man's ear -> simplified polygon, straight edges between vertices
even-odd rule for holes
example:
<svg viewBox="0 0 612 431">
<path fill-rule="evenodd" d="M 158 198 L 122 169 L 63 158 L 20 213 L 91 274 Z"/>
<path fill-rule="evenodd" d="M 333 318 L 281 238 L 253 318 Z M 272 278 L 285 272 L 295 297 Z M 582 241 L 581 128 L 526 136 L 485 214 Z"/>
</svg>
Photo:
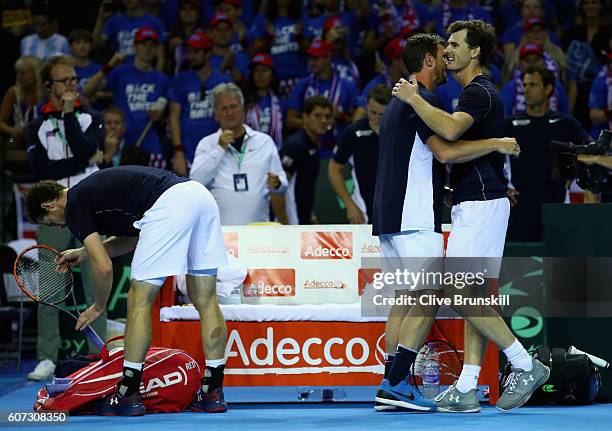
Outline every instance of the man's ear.
<svg viewBox="0 0 612 431">
<path fill-rule="evenodd" d="M 425 65 L 429 67 L 433 67 L 435 63 L 435 59 L 430 53 L 426 53 L 425 60 Z"/>
<path fill-rule="evenodd" d="M 474 47 L 473 52 L 471 58 L 474 59 L 478 58 L 480 54 L 480 50 L 481 50 L 479 46 L 475 48 Z"/>
</svg>

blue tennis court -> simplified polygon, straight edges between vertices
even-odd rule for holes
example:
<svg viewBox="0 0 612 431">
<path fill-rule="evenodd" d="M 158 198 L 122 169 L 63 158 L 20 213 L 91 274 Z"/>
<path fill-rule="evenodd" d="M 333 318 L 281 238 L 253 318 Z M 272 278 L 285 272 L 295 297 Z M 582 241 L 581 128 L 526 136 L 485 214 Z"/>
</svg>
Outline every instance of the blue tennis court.
<svg viewBox="0 0 612 431">
<path fill-rule="evenodd" d="M 407 429 L 425 428 L 429 430 L 472 430 L 479 428 L 499 431 L 531 428 L 541 430 L 583 429 L 588 427 L 594 430 L 610 429 L 612 417 L 612 404 L 604 404 L 575 407 L 523 407 L 511 413 L 502 413 L 490 406 L 483 406 L 481 414 L 464 414 L 376 413 L 368 403 L 304 404 L 291 403 L 279 404 L 236 403 L 230 405 L 230 412 L 223 414 L 211 414 L 187 412 L 176 414 L 153 414 L 136 418 L 85 416 L 70 417 L 67 422 L 61 425 L 61 430 L 92 430 L 110 426 L 114 430 L 148 431 L 154 429 L 164 429 L 189 430 L 204 427 L 213 430 L 222 429 L 226 430 L 243 429 L 266 431 L 302 429 L 332 430 L 381 429 L 392 426 Z M 6 421 L 8 412 L 29 412 L 41 383 L 27 382 L 24 376 L 0 376 L 0 408 L 2 415 L 0 426 L 24 429 L 41 429 L 41 425 L 11 424 Z M 226 398 L 230 401 L 234 399 L 256 399 L 257 391 L 250 389 L 248 395 L 240 388 L 226 388 Z"/>
</svg>

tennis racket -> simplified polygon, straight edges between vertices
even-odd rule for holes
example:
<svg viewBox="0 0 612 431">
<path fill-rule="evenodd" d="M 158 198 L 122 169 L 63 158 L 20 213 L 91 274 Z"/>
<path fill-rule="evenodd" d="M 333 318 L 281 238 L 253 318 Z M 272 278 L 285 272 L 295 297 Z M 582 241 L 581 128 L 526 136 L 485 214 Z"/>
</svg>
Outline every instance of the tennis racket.
<svg viewBox="0 0 612 431">
<path fill-rule="evenodd" d="M 415 361 L 412 366 L 411 375 L 413 385 L 418 387 L 423 384 L 422 373 L 424 361 L 432 354 L 436 357 L 439 364 L 440 376 L 440 385 L 452 385 L 460 376 L 463 364 L 461 356 L 457 350 L 448 341 L 438 339 L 428 341 L 420 348 Z"/>
<path fill-rule="evenodd" d="M 34 245 L 23 250 L 17 257 L 14 264 L 14 276 L 20 288 L 25 294 L 36 302 L 51 306 L 63 311 L 77 320 L 80 314 L 77 308 L 73 288 L 73 276 L 69 265 L 65 264 L 57 265 L 57 260 L 62 254 L 51 247 L 43 245 Z M 87 326 L 84 330 L 87 336 L 101 349 L 104 343 L 91 327 Z M 71 296 L 77 315 L 60 305 L 66 300 L 68 296 Z"/>
</svg>

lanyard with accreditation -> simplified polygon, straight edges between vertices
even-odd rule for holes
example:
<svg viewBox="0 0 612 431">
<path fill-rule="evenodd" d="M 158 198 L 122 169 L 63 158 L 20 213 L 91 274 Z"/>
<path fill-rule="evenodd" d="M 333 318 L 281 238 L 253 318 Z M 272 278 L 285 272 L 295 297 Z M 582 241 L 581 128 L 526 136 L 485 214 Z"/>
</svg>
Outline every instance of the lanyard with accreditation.
<svg viewBox="0 0 612 431">
<path fill-rule="evenodd" d="M 245 155 L 247 150 L 247 138 L 246 134 L 245 134 L 243 143 L 239 155 L 236 155 L 234 151 L 231 153 L 238 167 L 238 173 L 233 175 L 234 184 L 234 188 L 236 192 L 247 192 L 248 188 L 247 173 L 241 173 L 241 166 L 244 160 Z"/>
</svg>

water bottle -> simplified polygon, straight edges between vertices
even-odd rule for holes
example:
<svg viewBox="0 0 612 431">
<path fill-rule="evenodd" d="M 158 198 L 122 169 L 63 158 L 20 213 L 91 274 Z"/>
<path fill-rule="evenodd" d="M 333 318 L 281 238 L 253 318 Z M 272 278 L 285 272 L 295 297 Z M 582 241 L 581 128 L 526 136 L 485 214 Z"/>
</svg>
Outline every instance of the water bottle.
<svg viewBox="0 0 612 431">
<path fill-rule="evenodd" d="M 429 399 L 434 399 L 439 394 L 440 374 L 439 358 L 434 346 L 429 346 L 422 366 L 423 396 Z"/>
</svg>

